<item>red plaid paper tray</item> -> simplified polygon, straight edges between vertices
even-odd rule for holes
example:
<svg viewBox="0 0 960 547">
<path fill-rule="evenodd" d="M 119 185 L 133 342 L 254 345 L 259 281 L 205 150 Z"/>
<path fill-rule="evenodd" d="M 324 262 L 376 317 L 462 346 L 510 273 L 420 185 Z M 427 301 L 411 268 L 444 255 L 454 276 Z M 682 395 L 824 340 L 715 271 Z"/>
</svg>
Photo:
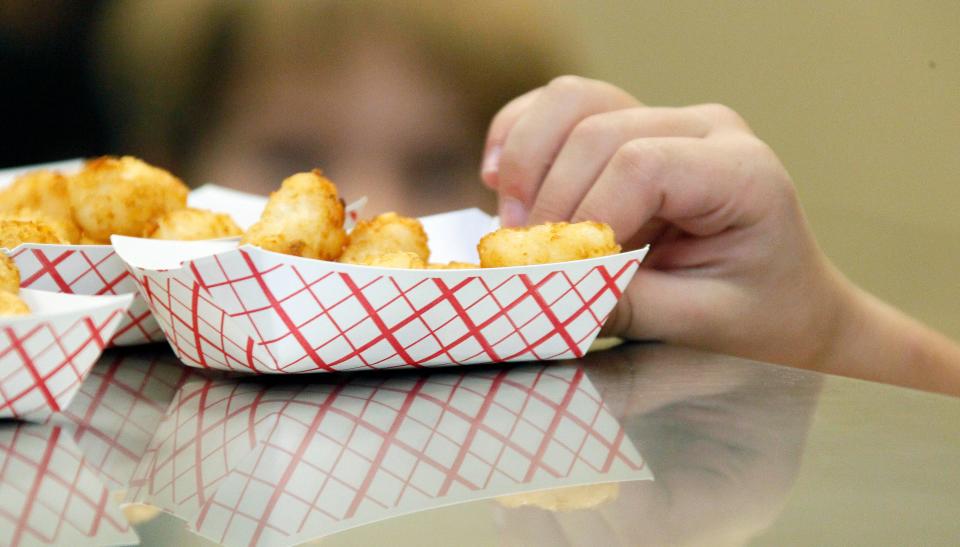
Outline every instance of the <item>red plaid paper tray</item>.
<svg viewBox="0 0 960 547">
<path fill-rule="evenodd" d="M 216 542 L 232 546 L 269 546 L 294 545 L 358 526 L 414 512 L 510 494 L 577 485 L 653 479 L 651 471 L 580 366 L 505 367 L 428 374 L 360 375 L 334 377 L 331 382 L 291 383 L 242 382 L 195 377 L 183 384 L 135 472 L 125 501 L 155 506 L 183 519 L 191 530 Z"/>
<path fill-rule="evenodd" d="M 29 315 L 0 318 L 0 418 L 16 418 L 39 419 L 60 411 L 68 405 L 114 333 L 133 298 L 132 294 L 107 297 L 93 297 L 53 293 L 23 289 L 21 295 L 33 312 Z"/>
<path fill-rule="evenodd" d="M 299 373 L 575 358 L 584 354 L 637 269 L 647 249 L 587 260 L 556 264 L 479 270 L 398 270 L 335 263 L 288 256 L 230 242 L 175 243 L 114 236 L 113 245 L 137 281 L 139 288 L 179 358 L 189 366 L 263 373 Z M 451 233 L 463 236 L 461 218 L 479 213 L 475 210 L 449 214 L 443 222 L 425 222 L 432 243 Z M 463 238 L 463 246 L 473 246 L 482 233 Z"/>
</svg>

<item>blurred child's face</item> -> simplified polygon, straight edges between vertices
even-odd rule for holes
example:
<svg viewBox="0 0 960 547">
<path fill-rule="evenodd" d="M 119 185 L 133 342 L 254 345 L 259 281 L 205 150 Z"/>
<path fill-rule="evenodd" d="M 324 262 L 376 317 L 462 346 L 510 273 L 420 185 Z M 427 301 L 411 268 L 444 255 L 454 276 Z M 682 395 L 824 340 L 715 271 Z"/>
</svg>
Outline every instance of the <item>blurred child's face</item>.
<svg viewBox="0 0 960 547">
<path fill-rule="evenodd" d="M 307 59 L 284 59 L 261 66 L 240 67 L 239 85 L 228 91 L 221 121 L 211 132 L 198 154 L 194 181 L 212 182 L 262 194 L 274 190 L 285 176 L 319 166 L 336 183 L 347 202 L 365 195 L 370 199 L 364 215 L 392 210 L 412 216 L 460 207 L 492 205 L 492 199 L 477 182 L 480 144 L 484 132 L 469 115 L 465 98 L 444 82 L 412 48 L 390 38 L 378 37 L 341 48 L 335 68 L 320 66 Z"/>
</svg>

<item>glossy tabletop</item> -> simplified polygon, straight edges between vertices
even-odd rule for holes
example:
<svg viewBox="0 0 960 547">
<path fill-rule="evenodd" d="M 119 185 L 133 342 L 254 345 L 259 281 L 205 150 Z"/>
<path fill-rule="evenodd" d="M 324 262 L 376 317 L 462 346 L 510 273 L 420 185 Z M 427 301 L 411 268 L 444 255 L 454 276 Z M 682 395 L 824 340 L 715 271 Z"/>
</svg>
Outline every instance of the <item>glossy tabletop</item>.
<svg viewBox="0 0 960 547">
<path fill-rule="evenodd" d="M 2 423 L 0 431 L 0 543 L 84 545 L 121 544 L 168 545 L 380 545 L 957 545 L 960 533 L 960 399 L 800 371 L 667 346 L 628 344 L 571 362 L 417 370 L 407 372 L 277 377 L 228 376 L 183 367 L 164 345 L 107 351 L 67 410 L 44 424 Z"/>
</svg>

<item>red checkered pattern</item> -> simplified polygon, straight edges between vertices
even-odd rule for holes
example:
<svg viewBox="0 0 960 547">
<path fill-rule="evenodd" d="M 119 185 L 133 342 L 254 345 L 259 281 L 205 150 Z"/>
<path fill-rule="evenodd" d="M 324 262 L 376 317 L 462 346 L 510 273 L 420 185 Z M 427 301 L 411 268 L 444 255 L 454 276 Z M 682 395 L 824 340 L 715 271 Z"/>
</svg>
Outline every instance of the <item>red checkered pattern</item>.
<svg viewBox="0 0 960 547">
<path fill-rule="evenodd" d="M 185 519 L 200 534 L 228 545 L 294 544 L 368 522 L 450 503 L 537 489 L 601 481 L 651 478 L 644 462 L 580 368 L 541 366 L 422 376 L 357 376 L 322 384 L 268 386 L 218 381 L 186 383 L 139 469 L 129 500 L 153 503 Z"/>
<path fill-rule="evenodd" d="M 113 491 L 127 487 L 157 428 L 165 416 L 165 412 L 180 386 L 195 373 L 179 365 L 174 356 L 168 353 L 157 354 L 153 351 L 145 354 L 118 352 L 104 356 L 83 383 L 76 397 L 63 412 L 52 417 L 50 423 L 64 425 L 85 456 L 86 464 L 98 473 L 105 484 Z"/>
<path fill-rule="evenodd" d="M 74 314 L 65 318 L 25 318 L 10 322 L 0 328 L 0 400 L 0 417 L 43 417 L 66 407 L 95 363 L 121 318 L 122 309 L 103 308 L 83 315 Z"/>
<path fill-rule="evenodd" d="M 45 544 L 68 545 L 113 545 L 138 543 L 138 539 L 110 496 L 108 490 L 85 464 L 82 452 L 60 426 L 7 424 L 0 431 L 0 544 L 12 546 Z"/>
<path fill-rule="evenodd" d="M 152 310 L 178 356 L 188 365 L 221 369 L 286 373 L 332 371 L 571 358 L 583 356 L 637 268 L 642 251 L 593 260 L 529 268 L 525 274 L 488 270 L 480 274 L 454 270 L 430 272 L 402 271 L 386 276 L 376 270 L 327 262 L 294 259 L 248 246 L 244 248 L 183 264 L 182 268 L 167 271 L 135 270 L 135 275 Z"/>
<path fill-rule="evenodd" d="M 21 287 L 71 294 L 96 295 L 137 293 L 136 284 L 127 271 L 126 267 L 109 245 L 84 246 L 23 244 L 7 254 L 15 260 L 21 273 Z M 126 312 L 110 344 L 116 346 L 134 345 L 163 340 L 163 333 L 152 316 L 145 301 L 138 295 Z"/>
</svg>

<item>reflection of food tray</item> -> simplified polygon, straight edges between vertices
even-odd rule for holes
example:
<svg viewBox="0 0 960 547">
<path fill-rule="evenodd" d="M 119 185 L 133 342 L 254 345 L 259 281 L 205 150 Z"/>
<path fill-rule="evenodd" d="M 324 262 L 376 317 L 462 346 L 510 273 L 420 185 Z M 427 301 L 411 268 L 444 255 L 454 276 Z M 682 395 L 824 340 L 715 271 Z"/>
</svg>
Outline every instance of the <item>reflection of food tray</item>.
<svg viewBox="0 0 960 547">
<path fill-rule="evenodd" d="M 653 478 L 642 458 L 581 367 L 532 366 L 420 375 L 340 377 L 329 383 L 267 384 L 196 378 L 183 384 L 136 472 L 126 501 L 153 505 L 184 519 L 196 533 L 226 545 L 291 545 L 383 519 L 458 503 L 549 488 Z"/>
<path fill-rule="evenodd" d="M 124 545 L 138 544 L 138 538 L 120 509 L 112 499 L 106 486 L 99 481 L 97 473 L 88 464 L 88 456 L 74 441 L 70 430 L 61 426 L 30 424 L 15 424 L 0 429 L 0 465 L 5 471 L 0 478 L 0 495 L 6 503 L 0 514 L 0 545 L 66 545 L 73 546 Z"/>
<path fill-rule="evenodd" d="M 25 417 L 31 419 L 42 417 L 61 410 L 67 406 L 117 328 L 123 313 L 130 305 L 133 295 L 102 297 L 77 296 L 38 291 L 22 290 L 20 295 L 30 308 L 32 314 L 0 318 L 0 404 L 0 417 Z"/>
<path fill-rule="evenodd" d="M 114 236 L 114 247 L 137 279 L 139 287 L 180 359 L 190 366 L 272 373 L 315 372 L 571 358 L 584 354 L 636 270 L 646 250 L 565 263 L 490 269 L 438 270 L 397 270 L 335 263 L 281 255 L 248 246 L 237 248 L 235 242 L 167 242 Z M 474 209 L 423 219 L 436 259 L 470 260 L 475 242 L 489 229 L 493 220 Z"/>
</svg>

